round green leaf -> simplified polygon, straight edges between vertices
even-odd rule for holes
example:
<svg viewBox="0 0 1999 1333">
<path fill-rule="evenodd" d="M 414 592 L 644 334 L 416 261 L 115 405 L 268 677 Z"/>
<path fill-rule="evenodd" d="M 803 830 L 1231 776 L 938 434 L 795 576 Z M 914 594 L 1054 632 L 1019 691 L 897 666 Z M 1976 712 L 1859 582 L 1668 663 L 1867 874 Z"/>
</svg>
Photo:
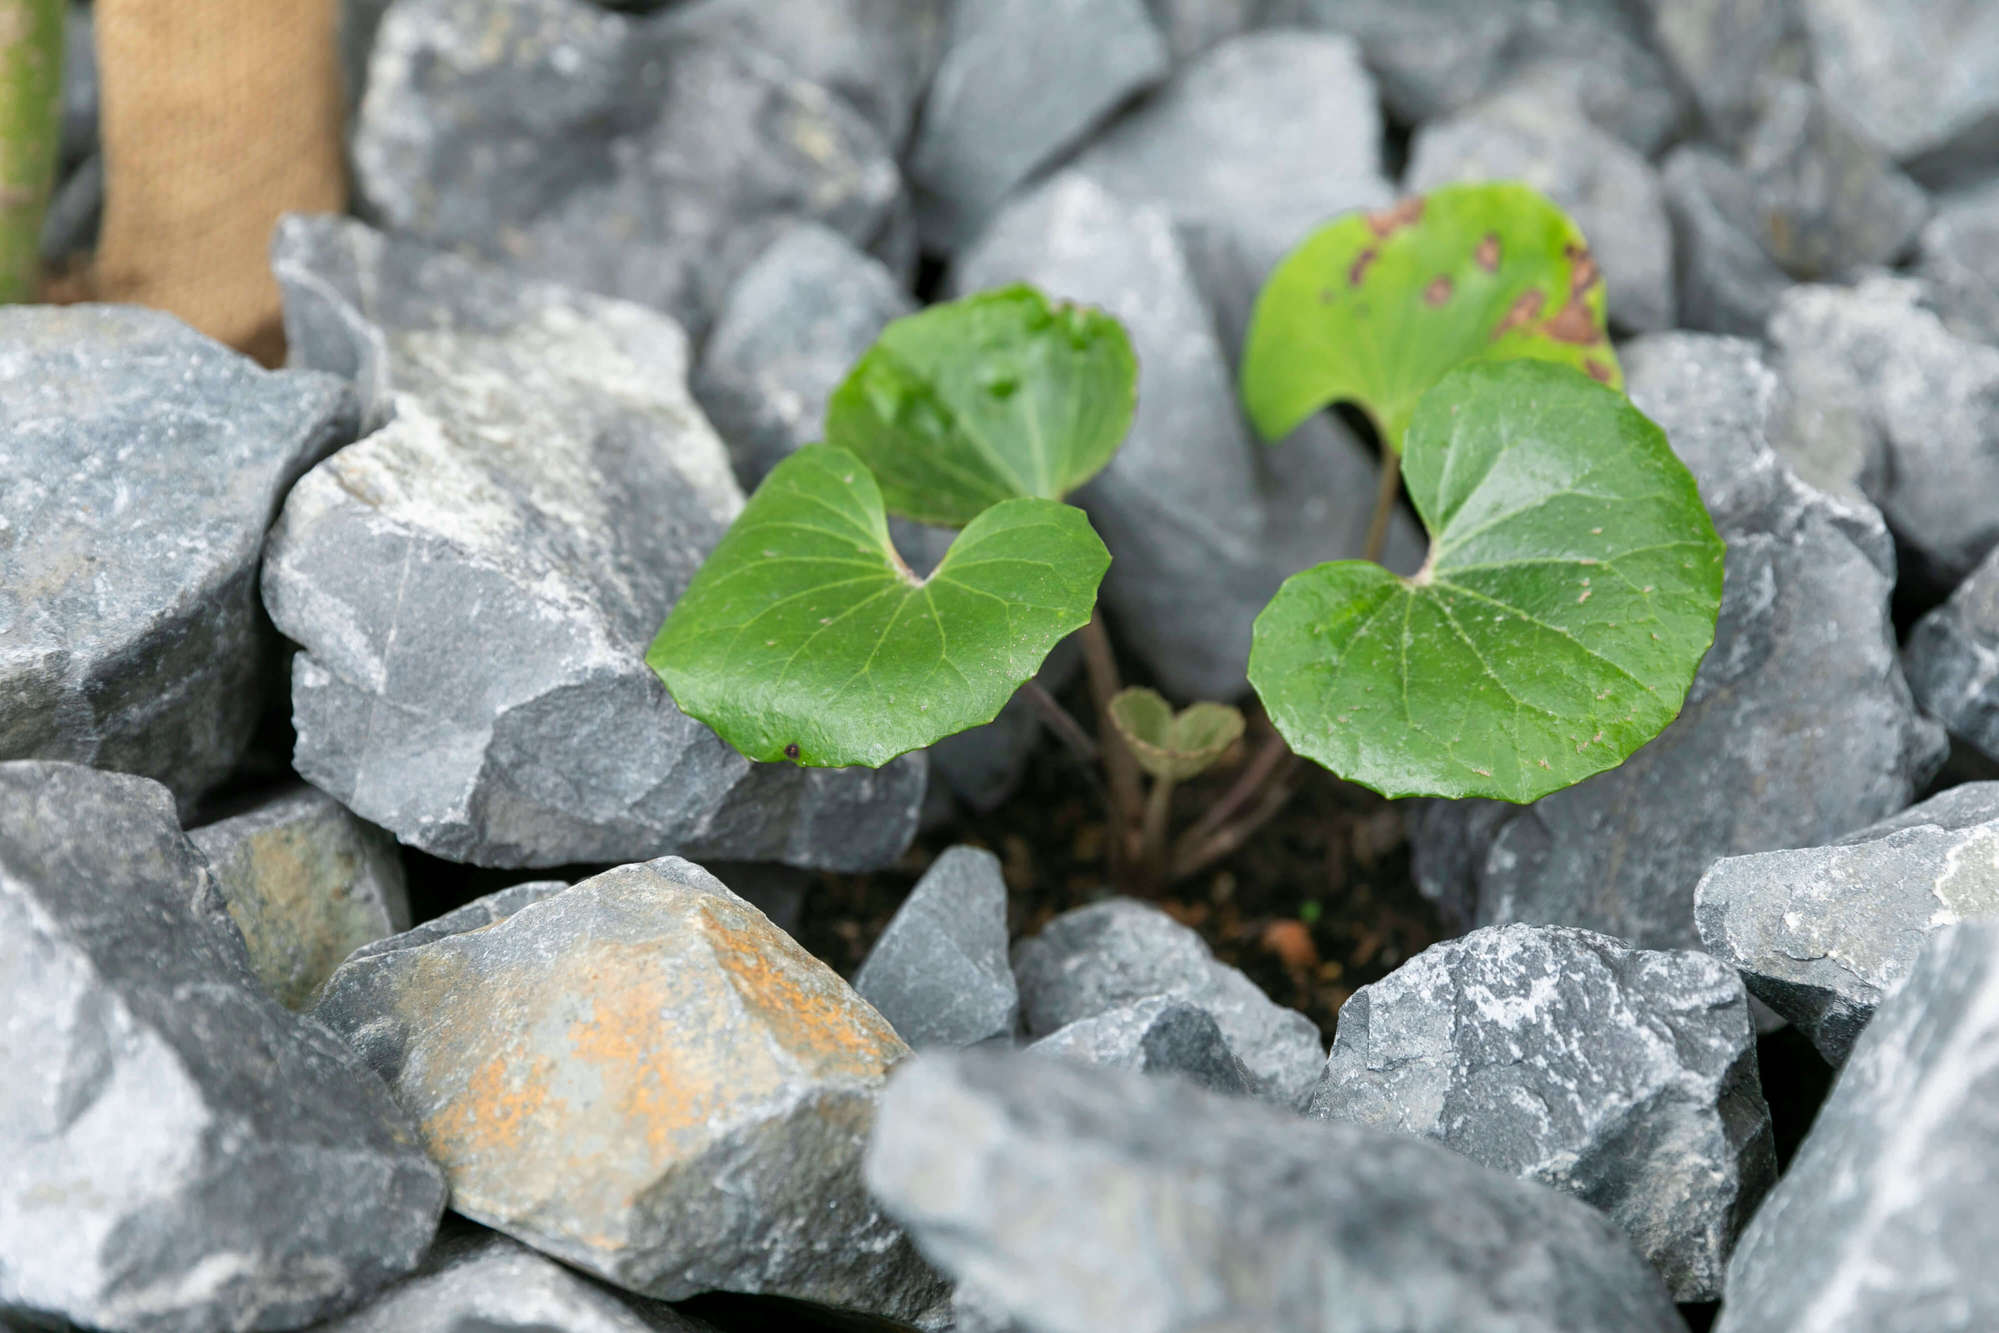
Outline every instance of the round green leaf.
<svg viewBox="0 0 1999 1333">
<path fill-rule="evenodd" d="M 1619 763 L 1675 717 L 1716 628 L 1725 552 L 1689 475 L 1659 429 L 1621 395 L 1559 365 L 1516 361 L 1467 365 L 1448 376 L 1419 403 L 1404 444 L 1403 479 L 1433 542 L 1425 568 L 1408 580 L 1366 561 L 1326 563 L 1290 577 L 1256 621 L 1248 675 L 1293 750 L 1386 795 L 1484 796 L 1525 803 Z"/>
<path fill-rule="evenodd" d="M 1129 427 L 1135 407 L 1136 359 L 1120 323 L 1093 308 L 1051 302 L 1029 286 L 1017 285 L 938 305 L 890 323 L 829 400 L 825 439 L 856 454 L 873 471 L 890 511 L 922 522 L 961 527 L 996 502 L 1022 497 L 1060 500 L 1107 465 Z"/>
<path fill-rule="evenodd" d="M 928 579 L 915 578 L 891 546 L 880 492 L 867 468 L 847 450 L 816 444 L 797 451 L 769 474 L 675 606 L 646 655 L 679 705 L 751 759 L 827 767 L 880 764 L 951 734 L 990 721 L 1060 639 L 1087 623 L 1110 556 L 1080 509 L 1035 497 L 1004 502 L 979 515 L 956 539 Z"/>
<path fill-rule="evenodd" d="M 1258 298 L 1242 362 L 1242 390 L 1246 408 L 1262 436 L 1277 440 L 1327 404 L 1349 400 L 1366 409 L 1387 442 L 1398 450 L 1416 402 L 1443 376 L 1465 361 L 1533 358 L 1566 364 L 1616 388 L 1622 377 L 1606 334 L 1604 283 L 1580 230 L 1560 209 L 1529 187 L 1509 182 L 1446 186 L 1378 212 L 1345 215 L 1310 236 L 1278 265 Z"/>
<path fill-rule="evenodd" d="M 1167 700 L 1151 689 L 1131 686 L 1114 695 L 1108 709 L 1110 720 L 1142 769 L 1155 778 L 1179 782 L 1197 775 L 1216 762 L 1244 732 L 1244 718 L 1238 709 L 1221 703 L 1198 702 L 1176 714 Z"/>
</svg>

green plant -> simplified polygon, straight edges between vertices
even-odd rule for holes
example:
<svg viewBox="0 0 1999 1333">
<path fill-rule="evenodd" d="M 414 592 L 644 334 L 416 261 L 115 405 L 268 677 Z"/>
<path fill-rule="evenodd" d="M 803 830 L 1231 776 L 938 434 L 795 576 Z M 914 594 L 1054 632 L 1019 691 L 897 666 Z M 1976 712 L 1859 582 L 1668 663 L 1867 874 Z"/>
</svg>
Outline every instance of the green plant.
<svg viewBox="0 0 1999 1333">
<path fill-rule="evenodd" d="M 1259 299 L 1243 363 L 1244 404 L 1261 433 L 1274 439 L 1334 402 L 1353 402 L 1376 423 L 1385 451 L 1384 482 L 1365 556 L 1296 573 L 1258 617 L 1249 673 L 1276 731 L 1245 759 L 1234 782 L 1176 838 L 1168 827 L 1175 787 L 1244 748 L 1243 714 L 1219 702 L 1177 710 L 1151 690 L 1124 690 L 1094 599 L 1110 557 L 1081 512 L 1062 500 L 1108 464 L 1131 421 L 1138 368 L 1120 326 L 1106 316 L 1016 286 L 935 307 L 890 325 L 830 400 L 825 443 L 801 450 L 770 474 L 676 606 L 647 655 L 682 707 L 752 759 L 871 766 L 988 720 L 1022 690 L 1080 759 L 1103 769 L 1113 874 L 1127 888 L 1159 887 L 1231 851 L 1285 802 L 1294 752 L 1384 793 L 1533 799 L 1618 763 L 1675 716 L 1716 625 L 1723 552 L 1691 479 L 1656 427 L 1625 399 L 1605 331 L 1602 279 L 1576 227 L 1546 200 L 1519 185 L 1463 186 L 1328 224 L 1279 265 Z M 1031 679 L 1053 645 L 1079 629 L 1097 720 L 1094 737 Z M 1402 481 L 1433 542 L 1423 569 L 1407 579 L 1372 563 Z M 895 553 L 887 514 L 963 528 L 935 572 L 919 577 Z"/>
<path fill-rule="evenodd" d="M 40 273 L 40 233 L 56 170 L 59 142 L 63 27 L 65 8 L 63 0 L 0 0 L 0 302 L 29 301 L 37 295 Z"/>
</svg>

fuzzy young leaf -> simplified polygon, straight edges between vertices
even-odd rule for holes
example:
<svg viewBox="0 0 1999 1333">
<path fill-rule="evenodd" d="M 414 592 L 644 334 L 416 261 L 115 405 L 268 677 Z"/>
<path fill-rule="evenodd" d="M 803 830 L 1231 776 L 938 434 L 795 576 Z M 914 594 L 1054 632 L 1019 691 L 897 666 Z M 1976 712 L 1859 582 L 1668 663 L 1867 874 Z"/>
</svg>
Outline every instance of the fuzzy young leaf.
<svg viewBox="0 0 1999 1333">
<path fill-rule="evenodd" d="M 1411 419 L 1402 459 L 1403 479 L 1433 542 L 1424 569 L 1408 580 L 1366 561 L 1326 563 L 1290 577 L 1256 621 L 1248 675 L 1292 749 L 1386 795 L 1480 796 L 1527 802 L 1616 765 L 1672 720 L 1714 635 L 1725 552 L 1689 475 L 1659 430 L 1622 395 L 1562 366 L 1525 360 L 1464 365 L 1427 393 Z"/>
<path fill-rule="evenodd" d="M 1167 700 L 1151 689 L 1131 686 L 1114 695 L 1108 709 L 1110 720 L 1142 769 L 1155 778 L 1179 782 L 1197 775 L 1215 763 L 1244 732 L 1242 712 L 1230 705 L 1201 701 L 1176 714 Z"/>
<path fill-rule="evenodd" d="M 880 492 L 866 466 L 846 450 L 817 444 L 795 452 L 766 478 L 678 602 L 646 655 L 678 704 L 750 759 L 818 766 L 878 765 L 956 732 L 990 721 L 1060 639 L 1087 623 L 1110 556 L 1080 510 L 1046 499 L 1008 500 L 981 513 L 956 539 L 929 578 L 916 579 L 892 548 Z"/>
<path fill-rule="evenodd" d="M 1314 233 L 1281 262 L 1259 295 L 1242 363 L 1244 405 L 1264 438 L 1280 439 L 1313 413 L 1334 402 L 1352 401 L 1367 411 L 1390 446 L 1399 449 L 1416 402 L 1443 376 L 1465 361 L 1528 358 L 1563 363 L 1615 387 L 1622 378 L 1606 333 L 1604 283 L 1580 230 L 1554 204 L 1523 184 L 1483 183 L 1447 186 L 1379 212 L 1343 216 Z"/>
<path fill-rule="evenodd" d="M 1119 322 L 1092 308 L 1050 302 L 1031 287 L 1016 285 L 939 305 L 890 323 L 829 400 L 826 442 L 850 450 L 874 472 L 889 511 L 921 522 L 962 527 L 991 505 L 1021 496 L 1060 500 L 1107 465 L 1129 427 L 1135 406 L 1136 360 Z"/>
</svg>

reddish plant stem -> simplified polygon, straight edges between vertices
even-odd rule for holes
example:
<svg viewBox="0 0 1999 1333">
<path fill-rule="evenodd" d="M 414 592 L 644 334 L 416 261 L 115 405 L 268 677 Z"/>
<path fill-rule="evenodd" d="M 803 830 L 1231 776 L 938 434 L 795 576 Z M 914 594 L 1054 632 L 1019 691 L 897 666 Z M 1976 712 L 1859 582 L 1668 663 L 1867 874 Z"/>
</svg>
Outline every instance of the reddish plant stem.
<svg viewBox="0 0 1999 1333">
<path fill-rule="evenodd" d="M 1400 490 L 1399 452 L 1384 442 L 1382 448 L 1381 467 L 1375 504 L 1365 538 L 1362 559 L 1378 563 L 1384 551 L 1390 522 Z"/>
<path fill-rule="evenodd" d="M 1107 838 L 1111 877 L 1120 887 L 1132 886 L 1135 848 L 1134 840 L 1144 805 L 1136 761 L 1116 730 L 1109 713 L 1110 702 L 1121 689 L 1121 678 L 1107 631 L 1099 613 L 1094 611 L 1090 621 L 1080 632 L 1086 672 L 1097 713 L 1099 746 L 1108 785 Z"/>
<path fill-rule="evenodd" d="M 1180 838 L 1181 845 L 1192 846 L 1229 820 L 1239 810 L 1252 801 L 1280 770 L 1287 768 L 1291 753 L 1280 736 L 1274 733 L 1265 739 L 1256 753 L 1230 786 Z"/>
<path fill-rule="evenodd" d="M 1263 825 L 1280 812 L 1296 792 L 1288 782 L 1281 782 L 1266 790 L 1253 808 L 1243 817 L 1216 830 L 1202 844 L 1190 845 L 1183 839 L 1170 867 L 1168 882 L 1175 882 L 1196 874 L 1239 848 Z"/>
</svg>

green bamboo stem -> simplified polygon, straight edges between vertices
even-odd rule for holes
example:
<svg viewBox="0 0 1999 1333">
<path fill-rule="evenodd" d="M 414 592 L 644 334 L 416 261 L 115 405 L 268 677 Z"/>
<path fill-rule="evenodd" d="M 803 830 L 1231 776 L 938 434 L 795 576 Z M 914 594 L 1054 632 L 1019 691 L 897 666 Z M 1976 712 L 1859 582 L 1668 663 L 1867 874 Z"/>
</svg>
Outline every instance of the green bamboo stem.
<svg viewBox="0 0 1999 1333">
<path fill-rule="evenodd" d="M 0 302 L 32 301 L 38 294 L 41 269 L 40 240 L 42 225 L 55 179 L 60 139 L 61 88 L 64 0 L 0 0 Z"/>
</svg>

